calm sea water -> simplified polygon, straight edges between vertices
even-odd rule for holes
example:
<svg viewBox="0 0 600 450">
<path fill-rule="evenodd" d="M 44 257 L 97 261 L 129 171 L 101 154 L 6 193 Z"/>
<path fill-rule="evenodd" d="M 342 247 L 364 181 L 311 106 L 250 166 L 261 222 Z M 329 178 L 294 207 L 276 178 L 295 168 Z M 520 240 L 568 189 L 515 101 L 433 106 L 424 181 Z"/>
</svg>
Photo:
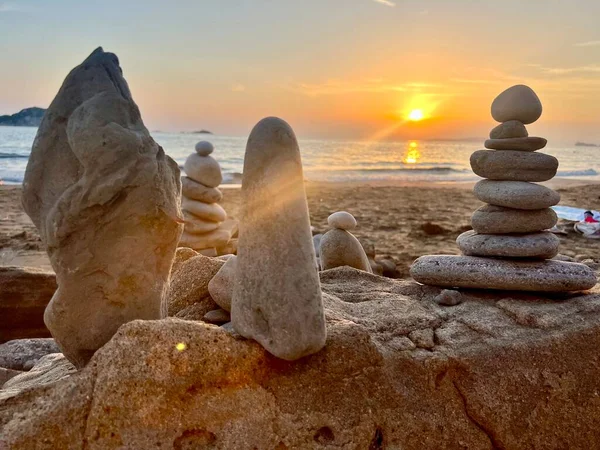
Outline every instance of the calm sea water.
<svg viewBox="0 0 600 450">
<path fill-rule="evenodd" d="M 469 158 L 473 151 L 483 148 L 482 142 L 464 141 L 416 141 L 372 143 L 336 140 L 300 140 L 305 178 L 316 181 L 448 181 L 467 181 L 479 179 L 470 171 Z M 239 183 L 247 137 L 232 137 L 178 133 L 151 132 L 153 137 L 181 166 L 189 154 L 193 152 L 195 143 L 200 140 L 209 140 L 216 146 L 213 155 L 221 164 L 225 183 Z M 0 127 L 0 180 L 7 184 L 21 183 L 37 128 L 24 127 Z M 600 181 L 599 165 L 600 148 L 580 147 L 558 147 L 550 145 L 543 151 L 557 157 L 560 162 L 558 176 Z"/>
</svg>

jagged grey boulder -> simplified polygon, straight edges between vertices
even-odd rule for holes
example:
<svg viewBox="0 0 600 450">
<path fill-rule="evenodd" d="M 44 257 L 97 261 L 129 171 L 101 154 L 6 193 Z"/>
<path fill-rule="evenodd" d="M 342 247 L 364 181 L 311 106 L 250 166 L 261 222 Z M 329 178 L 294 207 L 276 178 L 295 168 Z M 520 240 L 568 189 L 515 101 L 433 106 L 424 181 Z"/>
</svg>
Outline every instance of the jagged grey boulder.
<svg viewBox="0 0 600 450">
<path fill-rule="evenodd" d="M 296 138 L 290 126 L 281 119 L 270 117 L 262 120 L 256 125 L 249 136 L 245 156 L 241 194 L 242 198 L 242 212 L 239 235 L 236 280 L 233 292 L 231 316 L 234 329 L 244 337 L 255 339 L 275 356 L 288 360 L 294 360 L 319 351 L 325 344 L 326 332 L 319 278 L 315 265 L 315 254 L 312 240 L 300 153 Z"/>
<path fill-rule="evenodd" d="M 63 353 L 76 367 L 82 367 L 99 347 L 105 344 L 122 324 L 135 319 L 158 319 L 166 315 L 165 297 L 171 265 L 181 231 L 179 201 L 181 187 L 178 166 L 151 137 L 143 122 L 124 78 L 116 56 L 99 48 L 69 74 L 46 113 L 38 131 L 28 163 L 23 186 L 23 207 L 38 229 L 57 276 L 58 288 L 45 312 L 44 320 Z"/>
</svg>

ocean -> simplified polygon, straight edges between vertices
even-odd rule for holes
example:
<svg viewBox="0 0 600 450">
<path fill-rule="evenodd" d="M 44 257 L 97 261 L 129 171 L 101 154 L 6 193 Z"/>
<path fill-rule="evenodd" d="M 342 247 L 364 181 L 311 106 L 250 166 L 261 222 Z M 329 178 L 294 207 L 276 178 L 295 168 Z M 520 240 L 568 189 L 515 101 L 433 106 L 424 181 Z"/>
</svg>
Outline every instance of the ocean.
<svg viewBox="0 0 600 450">
<path fill-rule="evenodd" d="M 354 181 L 420 181 L 443 182 L 472 181 L 479 179 L 470 169 L 469 160 L 471 153 L 483 148 L 483 141 L 434 141 L 364 142 L 341 140 L 299 140 L 305 178 L 312 181 L 331 181 L 335 182 Z M 195 143 L 200 140 L 209 140 L 216 147 L 213 155 L 221 165 L 225 183 L 236 184 L 240 183 L 247 137 L 232 137 L 186 133 L 157 132 L 150 132 L 156 142 L 181 166 L 189 154 L 193 152 Z M 0 127 L 0 182 L 7 184 L 21 184 L 37 128 L 28 127 Z M 599 164 L 600 148 L 588 147 L 569 147 L 553 146 L 551 142 L 543 151 L 558 158 L 561 163 L 557 176 L 600 181 Z"/>
</svg>

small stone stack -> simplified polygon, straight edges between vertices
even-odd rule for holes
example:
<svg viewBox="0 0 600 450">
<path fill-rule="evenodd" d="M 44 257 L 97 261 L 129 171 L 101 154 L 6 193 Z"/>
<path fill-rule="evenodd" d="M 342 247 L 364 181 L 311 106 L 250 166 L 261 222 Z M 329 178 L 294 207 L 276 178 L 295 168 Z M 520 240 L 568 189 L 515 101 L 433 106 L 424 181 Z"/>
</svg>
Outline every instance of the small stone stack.
<svg viewBox="0 0 600 450">
<path fill-rule="evenodd" d="M 559 203 L 560 195 L 553 190 L 535 183 L 549 180 L 555 176 L 559 161 L 552 156 L 535 152 L 545 147 L 547 140 L 540 137 L 529 137 L 525 125 L 535 122 L 542 114 L 542 105 L 534 91 L 527 86 L 516 85 L 501 93 L 492 103 L 491 116 L 501 124 L 492 130 L 483 150 L 476 151 L 471 157 L 471 166 L 474 172 L 485 179 L 477 183 L 474 189 L 475 196 L 487 204 L 475 211 L 471 219 L 473 230 L 462 234 L 456 239 L 463 256 L 427 256 L 417 259 L 411 268 L 411 274 L 417 282 L 439 286 L 534 291 L 574 291 L 588 289 L 596 284 L 596 274 L 585 265 L 549 260 L 558 253 L 560 239 L 546 230 L 556 225 L 557 217 L 551 207 Z"/>
<path fill-rule="evenodd" d="M 197 143 L 195 147 L 196 153 L 191 154 L 187 159 L 184 165 L 184 170 L 187 176 L 182 178 L 182 206 L 185 223 L 184 232 L 179 243 L 179 247 L 188 247 L 198 251 L 206 256 L 216 256 L 220 254 L 231 252 L 230 245 L 232 238 L 237 232 L 238 224 L 236 220 L 227 218 L 227 213 L 218 203 L 222 198 L 222 194 L 218 187 L 222 180 L 221 168 L 216 160 L 211 156 L 214 149 L 213 145 L 205 140 Z"/>
<path fill-rule="evenodd" d="M 331 228 L 328 232 L 323 235 L 320 241 L 320 262 L 322 270 L 332 269 L 336 267 L 347 266 L 373 273 L 371 265 L 364 249 L 359 241 L 350 231 L 356 228 L 357 224 L 356 220 L 350 213 L 343 211 L 339 211 L 332 214 L 328 217 L 328 223 Z"/>
</svg>

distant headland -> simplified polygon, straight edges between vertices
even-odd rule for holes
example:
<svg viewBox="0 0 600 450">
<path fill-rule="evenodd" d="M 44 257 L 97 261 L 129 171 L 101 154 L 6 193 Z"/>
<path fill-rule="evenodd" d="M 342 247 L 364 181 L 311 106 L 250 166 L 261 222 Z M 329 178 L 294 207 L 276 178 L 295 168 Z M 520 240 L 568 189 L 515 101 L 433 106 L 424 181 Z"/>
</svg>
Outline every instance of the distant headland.
<svg viewBox="0 0 600 450">
<path fill-rule="evenodd" d="M 210 131 L 202 129 L 203 130 L 196 131 L 192 131 L 191 134 L 212 134 L 210 135 L 214 134 Z"/>
<path fill-rule="evenodd" d="M 36 107 L 32 107 L 30 108 L 26 108 L 13 115 L 0 115 L 0 126 L 12 126 L 35 127 L 39 126 L 46 110 L 42 108 Z"/>
<path fill-rule="evenodd" d="M 576 141 L 575 146 L 580 147 L 578 146 L 587 147 L 600 147 L 600 145 L 598 144 L 589 143 L 581 142 L 577 142 Z"/>
</svg>

